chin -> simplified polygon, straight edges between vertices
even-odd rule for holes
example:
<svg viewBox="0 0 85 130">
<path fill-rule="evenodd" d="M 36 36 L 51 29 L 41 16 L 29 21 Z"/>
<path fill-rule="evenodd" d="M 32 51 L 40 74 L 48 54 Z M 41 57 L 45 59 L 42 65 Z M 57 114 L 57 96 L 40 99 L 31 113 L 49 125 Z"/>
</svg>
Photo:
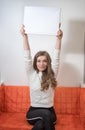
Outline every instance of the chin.
<svg viewBox="0 0 85 130">
<path fill-rule="evenodd" d="M 41 69 L 43 70 L 38 70 L 42 72 L 43 72 L 47 69 Z"/>
</svg>

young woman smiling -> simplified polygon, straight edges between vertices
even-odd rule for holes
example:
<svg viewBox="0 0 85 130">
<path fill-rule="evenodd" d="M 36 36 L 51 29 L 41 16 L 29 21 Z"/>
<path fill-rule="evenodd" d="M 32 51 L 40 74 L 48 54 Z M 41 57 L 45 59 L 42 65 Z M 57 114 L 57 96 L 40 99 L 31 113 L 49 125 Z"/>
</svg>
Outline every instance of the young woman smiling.
<svg viewBox="0 0 85 130">
<path fill-rule="evenodd" d="M 55 130 L 55 126 L 54 126 L 57 120 L 57 114 L 56 116 L 53 104 L 54 106 L 54 94 L 55 88 L 57 85 L 57 81 L 56 81 L 59 65 L 60 53 L 61 45 L 61 41 L 63 34 L 63 32 L 59 29 L 56 36 L 56 44 L 54 50 L 54 54 L 52 60 L 51 59 L 51 58 L 47 51 L 40 51 L 35 54 L 34 59 L 32 64 L 32 62 L 31 51 L 28 39 L 28 35 L 24 33 L 26 32 L 25 31 L 24 26 L 21 27 L 21 32 L 23 39 L 24 50 L 25 54 L 24 58 L 25 58 L 26 71 L 27 71 L 28 78 L 30 89 L 30 95 L 31 105 L 29 109 L 26 114 L 26 118 L 29 123 L 33 125 L 33 126 L 32 130 Z"/>
</svg>

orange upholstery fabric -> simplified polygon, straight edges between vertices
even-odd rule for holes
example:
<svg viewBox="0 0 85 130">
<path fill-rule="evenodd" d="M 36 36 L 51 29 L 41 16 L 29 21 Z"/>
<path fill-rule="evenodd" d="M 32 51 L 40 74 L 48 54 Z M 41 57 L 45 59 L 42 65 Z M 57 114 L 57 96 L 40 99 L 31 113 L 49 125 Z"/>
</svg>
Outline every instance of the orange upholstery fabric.
<svg viewBox="0 0 85 130">
<path fill-rule="evenodd" d="M 2 86 L 0 86 L 0 115 L 1 113 L 4 109 L 4 87 Z"/>
<path fill-rule="evenodd" d="M 5 112 L 26 112 L 28 109 L 30 105 L 30 100 L 29 93 L 30 95 L 29 88 L 30 87 L 22 86 L 24 87 L 16 86 L 17 87 L 13 86 L 5 86 Z"/>
<path fill-rule="evenodd" d="M 53 102 L 55 102 L 54 106 L 55 104 L 55 109 L 56 109 L 58 114 L 79 114 L 80 110 L 80 101 L 79 103 L 80 97 L 80 88 L 76 88 L 70 87 L 71 88 L 65 87 L 67 88 L 63 87 L 57 87 L 57 91 L 55 91 L 55 101 Z"/>
<path fill-rule="evenodd" d="M 0 119 L 0 130 L 31 130 L 32 126 L 28 124 L 28 123 L 26 120 L 26 113 L 28 109 L 30 106 L 30 99 L 29 95 L 30 95 L 29 87 L 25 86 L 3 86 L 3 88 L 0 88 L 0 112 L 1 110 Z M 85 128 L 85 99 L 84 92 L 85 94 L 85 89 L 80 88 L 76 87 L 57 87 L 55 91 L 54 104 L 54 105 L 56 112 L 58 118 L 57 123 L 55 126 L 56 130 L 84 130 Z"/>
<path fill-rule="evenodd" d="M 81 122 L 85 129 L 85 88 L 82 88 L 80 92 L 80 96 L 81 94 L 80 99 L 80 118 Z"/>
</svg>

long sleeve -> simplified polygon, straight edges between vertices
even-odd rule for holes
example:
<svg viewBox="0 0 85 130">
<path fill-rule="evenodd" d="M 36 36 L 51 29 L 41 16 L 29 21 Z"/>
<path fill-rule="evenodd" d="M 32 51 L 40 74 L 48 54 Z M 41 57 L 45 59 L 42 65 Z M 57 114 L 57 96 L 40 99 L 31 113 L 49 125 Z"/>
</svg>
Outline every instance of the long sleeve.
<svg viewBox="0 0 85 130">
<path fill-rule="evenodd" d="M 28 74 L 32 74 L 31 73 L 33 69 L 32 63 L 32 59 L 30 50 L 24 50 L 24 54 L 25 66 L 26 71 Z"/>
<path fill-rule="evenodd" d="M 52 67 L 56 77 L 57 77 L 59 68 L 60 55 L 60 50 L 58 48 L 57 50 L 55 49 L 53 53 L 52 62 Z"/>
</svg>

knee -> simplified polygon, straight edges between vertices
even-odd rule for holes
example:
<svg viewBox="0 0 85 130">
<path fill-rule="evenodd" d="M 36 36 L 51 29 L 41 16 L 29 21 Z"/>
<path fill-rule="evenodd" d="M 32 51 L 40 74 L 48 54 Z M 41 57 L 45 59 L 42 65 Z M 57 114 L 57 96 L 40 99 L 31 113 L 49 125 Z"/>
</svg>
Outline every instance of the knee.
<svg viewBox="0 0 85 130">
<path fill-rule="evenodd" d="M 37 130 L 43 130 L 44 126 L 43 122 L 41 122 L 43 121 L 39 122 L 37 126 Z"/>
<path fill-rule="evenodd" d="M 44 129 L 44 125 L 43 120 L 40 120 L 36 122 L 32 130 L 43 130 Z"/>
</svg>

